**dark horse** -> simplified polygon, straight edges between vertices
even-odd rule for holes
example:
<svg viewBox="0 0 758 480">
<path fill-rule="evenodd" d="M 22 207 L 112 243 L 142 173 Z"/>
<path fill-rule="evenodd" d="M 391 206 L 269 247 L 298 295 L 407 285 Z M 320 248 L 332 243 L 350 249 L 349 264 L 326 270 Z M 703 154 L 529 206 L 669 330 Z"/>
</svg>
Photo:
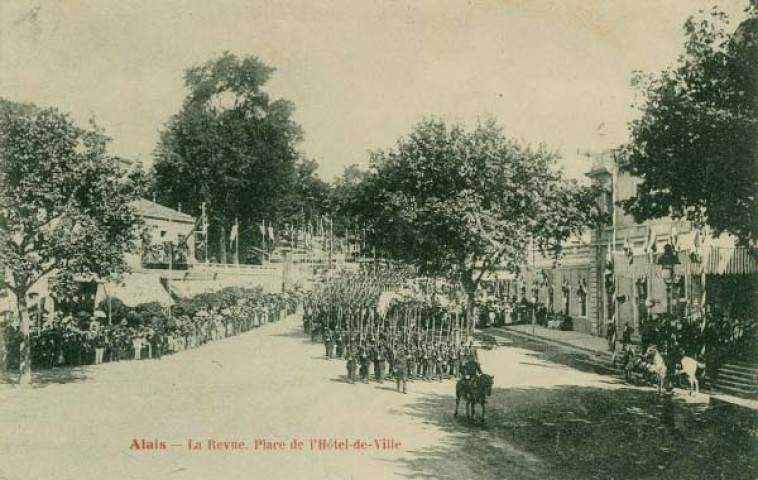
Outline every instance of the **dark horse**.
<svg viewBox="0 0 758 480">
<path fill-rule="evenodd" d="M 494 377 L 490 375 L 482 374 L 471 380 L 461 379 L 456 383 L 456 404 L 455 415 L 457 417 L 460 400 L 465 396 L 467 417 L 469 420 L 475 417 L 475 408 L 478 403 L 482 408 L 482 421 L 484 420 L 486 399 L 492 392 L 492 388 L 494 381 Z"/>
</svg>

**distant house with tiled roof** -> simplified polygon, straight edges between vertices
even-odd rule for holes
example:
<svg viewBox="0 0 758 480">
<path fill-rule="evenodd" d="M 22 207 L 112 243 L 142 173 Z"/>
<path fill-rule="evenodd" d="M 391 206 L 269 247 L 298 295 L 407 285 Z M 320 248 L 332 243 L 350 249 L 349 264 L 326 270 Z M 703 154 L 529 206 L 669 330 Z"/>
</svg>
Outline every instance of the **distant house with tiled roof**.
<svg viewBox="0 0 758 480">
<path fill-rule="evenodd" d="M 152 268 L 183 268 L 194 260 L 194 240 L 192 236 L 196 220 L 193 216 L 146 199 L 140 199 L 132 203 L 136 210 L 137 214 L 143 221 L 148 230 L 141 240 L 139 260 L 134 259 L 132 263 L 139 263 L 139 267 Z M 170 261 L 170 251 L 174 248 L 173 261 Z"/>
</svg>

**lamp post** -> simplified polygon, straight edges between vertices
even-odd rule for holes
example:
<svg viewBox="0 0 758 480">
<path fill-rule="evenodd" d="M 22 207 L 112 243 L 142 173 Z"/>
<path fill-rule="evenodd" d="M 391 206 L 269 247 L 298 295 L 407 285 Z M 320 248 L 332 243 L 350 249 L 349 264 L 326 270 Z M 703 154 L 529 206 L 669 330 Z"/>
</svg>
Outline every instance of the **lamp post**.
<svg viewBox="0 0 758 480">
<path fill-rule="evenodd" d="M 657 263 L 662 269 L 662 277 L 666 285 L 666 310 L 668 314 L 672 314 L 671 295 L 672 287 L 675 281 L 674 271 L 675 265 L 680 263 L 671 243 L 664 246 L 664 252 L 658 260 Z"/>
<path fill-rule="evenodd" d="M 537 298 L 538 297 L 534 296 L 531 298 L 532 302 L 532 334 L 534 335 L 535 333 L 536 317 L 536 312 Z"/>
</svg>

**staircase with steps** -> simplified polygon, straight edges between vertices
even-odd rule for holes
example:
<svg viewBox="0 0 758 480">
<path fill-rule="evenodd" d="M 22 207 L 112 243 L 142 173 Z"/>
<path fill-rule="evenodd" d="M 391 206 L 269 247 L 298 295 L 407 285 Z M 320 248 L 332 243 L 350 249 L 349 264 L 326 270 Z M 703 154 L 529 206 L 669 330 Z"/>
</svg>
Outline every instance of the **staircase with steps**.
<svg viewBox="0 0 758 480">
<path fill-rule="evenodd" d="M 724 393 L 745 398 L 758 398 L 758 364 L 752 363 L 734 361 L 726 364 L 720 367 L 716 383 L 715 389 Z"/>
</svg>

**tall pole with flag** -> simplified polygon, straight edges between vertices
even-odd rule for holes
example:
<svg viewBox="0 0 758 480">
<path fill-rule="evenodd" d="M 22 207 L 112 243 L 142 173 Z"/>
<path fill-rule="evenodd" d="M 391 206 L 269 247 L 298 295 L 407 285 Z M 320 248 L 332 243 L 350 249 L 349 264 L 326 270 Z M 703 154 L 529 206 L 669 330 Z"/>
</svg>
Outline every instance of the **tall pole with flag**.
<svg viewBox="0 0 758 480">
<path fill-rule="evenodd" d="M 240 264 L 239 257 L 239 231 L 238 220 L 239 219 L 235 218 L 235 222 L 231 229 L 230 236 L 230 247 L 235 246 L 235 263 Z"/>
<path fill-rule="evenodd" d="M 208 250 L 208 217 L 207 213 L 206 202 L 201 203 L 202 227 L 202 233 L 204 252 L 204 259 L 206 264 L 209 263 Z"/>
<path fill-rule="evenodd" d="M 333 246 L 333 223 L 330 215 L 327 219 L 329 223 L 329 228 L 328 261 L 328 265 L 327 270 L 331 270 L 332 266 Z"/>
<path fill-rule="evenodd" d="M 613 271 L 613 283 L 614 287 L 612 300 L 613 304 L 613 315 L 614 325 L 618 332 L 618 321 L 619 321 L 617 297 L 618 297 L 618 281 L 615 272 L 615 262 L 613 258 L 613 253 L 615 252 L 617 239 L 617 213 L 618 187 L 617 183 L 618 171 L 618 161 L 616 151 L 612 150 L 612 175 L 611 179 L 612 183 L 612 242 L 609 253 L 611 258 L 611 262 L 614 266 Z"/>
<path fill-rule="evenodd" d="M 264 264 L 265 262 L 266 241 L 267 229 L 266 231 L 265 218 L 259 226 L 259 229 L 261 234 L 261 238 L 262 260 Z"/>
</svg>

